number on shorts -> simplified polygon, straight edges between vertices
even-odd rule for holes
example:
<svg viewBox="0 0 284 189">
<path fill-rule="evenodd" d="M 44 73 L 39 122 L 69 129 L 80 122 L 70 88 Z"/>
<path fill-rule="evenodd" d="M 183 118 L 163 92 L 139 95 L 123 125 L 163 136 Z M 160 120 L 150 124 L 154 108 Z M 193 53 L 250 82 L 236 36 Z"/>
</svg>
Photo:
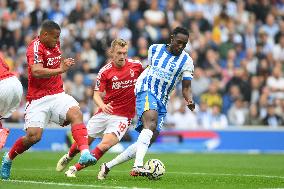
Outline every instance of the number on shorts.
<svg viewBox="0 0 284 189">
<path fill-rule="evenodd" d="M 127 128 L 127 125 L 124 123 L 120 122 L 119 127 L 119 131 L 122 132 Z"/>
</svg>

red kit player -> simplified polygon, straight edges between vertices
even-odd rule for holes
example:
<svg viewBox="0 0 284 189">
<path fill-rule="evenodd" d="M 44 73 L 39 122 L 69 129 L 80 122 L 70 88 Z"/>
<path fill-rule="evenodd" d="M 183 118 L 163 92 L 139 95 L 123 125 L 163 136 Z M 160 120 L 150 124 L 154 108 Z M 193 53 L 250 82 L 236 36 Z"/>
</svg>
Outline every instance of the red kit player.
<svg viewBox="0 0 284 189">
<path fill-rule="evenodd" d="M 5 59 L 0 57 L 0 149 L 2 149 L 6 142 L 9 133 L 9 129 L 5 128 L 2 127 L 1 119 L 6 118 L 7 118 L 16 110 L 20 103 L 22 96 L 23 92 L 23 88 L 22 85 L 16 76 L 15 76 L 10 72 L 8 67 L 4 61 L 4 60 Z"/>
<path fill-rule="evenodd" d="M 131 119 L 135 116 L 135 102 L 134 87 L 138 77 L 143 70 L 141 62 L 137 60 L 128 59 L 127 57 L 128 47 L 126 42 L 121 39 L 117 39 L 112 42 L 111 46 L 112 60 L 101 69 L 97 77 L 95 90 L 94 93 L 94 100 L 99 108 L 98 112 L 90 119 L 87 126 L 89 138 L 89 143 L 90 145 L 95 138 L 102 138 L 102 140 L 92 152 L 92 153 L 98 161 L 103 155 L 107 151 L 113 146 L 117 144 L 125 134 L 129 127 Z M 63 156 L 58 162 L 56 170 L 61 172 L 78 152 L 77 143 L 73 143 L 68 153 Z M 68 168 L 70 169 L 65 172 L 66 177 L 75 177 L 76 172 L 86 167 L 78 163 Z M 100 175 L 97 176 L 100 180 Z M 103 96 L 105 92 L 105 96 Z"/>
<path fill-rule="evenodd" d="M 73 59 L 69 58 L 62 61 L 59 38 L 61 30 L 58 24 L 52 21 L 48 20 L 43 22 L 39 36 L 31 42 L 28 46 L 26 55 L 28 64 L 28 83 L 27 102 L 25 116 L 25 125 L 26 135 L 17 139 L 10 151 L 4 155 L 1 170 L 1 177 L 7 180 L 10 176 L 10 171 L 13 159 L 18 155 L 29 149 L 31 146 L 40 141 L 44 129 L 48 123 L 52 122 L 63 126 L 70 122 L 71 126 L 72 136 L 78 145 L 78 149 L 82 152 L 79 161 L 80 164 L 86 165 L 95 163 L 96 159 L 91 154 L 89 150 L 87 130 L 85 125 L 83 122 L 83 117 L 77 101 L 72 97 L 65 93 L 63 89 L 63 82 L 61 74 L 65 72 L 75 63 Z"/>
</svg>

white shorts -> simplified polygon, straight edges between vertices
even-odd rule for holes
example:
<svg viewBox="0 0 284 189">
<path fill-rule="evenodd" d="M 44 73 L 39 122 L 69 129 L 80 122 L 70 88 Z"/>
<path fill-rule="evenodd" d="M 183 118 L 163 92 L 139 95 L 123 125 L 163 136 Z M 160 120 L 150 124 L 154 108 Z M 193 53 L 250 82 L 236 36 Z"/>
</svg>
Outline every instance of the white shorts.
<svg viewBox="0 0 284 189">
<path fill-rule="evenodd" d="M 103 137 L 104 134 L 113 133 L 116 135 L 119 140 L 119 142 L 128 129 L 130 125 L 131 120 L 126 117 L 125 117 L 114 115 L 107 114 L 103 112 L 100 112 L 92 117 L 88 122 L 87 126 L 88 134 L 91 137 L 95 138 L 99 138 Z"/>
<path fill-rule="evenodd" d="M 63 93 L 56 94 L 52 95 L 48 95 L 36 100 L 32 100 L 31 102 L 27 102 L 26 106 L 25 117 L 25 124 L 24 128 L 26 129 L 30 127 L 38 127 L 43 128 L 50 123 L 54 123 L 60 125 L 62 125 L 66 119 L 66 115 L 69 109 L 74 106 L 79 106 L 79 103 L 71 96 L 63 92 Z"/>
<path fill-rule="evenodd" d="M 21 101 L 23 93 L 23 88 L 21 82 L 16 78 L 18 77 L 14 76 L 1 80 L 0 81 L 0 117 L 7 118 L 17 109 Z"/>
</svg>

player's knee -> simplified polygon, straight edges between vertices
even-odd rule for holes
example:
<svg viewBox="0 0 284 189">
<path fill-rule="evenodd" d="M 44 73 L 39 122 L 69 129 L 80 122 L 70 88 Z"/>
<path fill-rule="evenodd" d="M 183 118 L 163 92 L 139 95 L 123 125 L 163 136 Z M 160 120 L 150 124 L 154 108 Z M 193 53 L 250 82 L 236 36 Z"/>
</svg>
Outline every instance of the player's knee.
<svg viewBox="0 0 284 189">
<path fill-rule="evenodd" d="M 41 135 L 39 134 L 35 134 L 31 133 L 33 134 L 28 134 L 27 137 L 27 139 L 30 144 L 34 144 L 40 141 L 41 139 Z"/>
<path fill-rule="evenodd" d="M 82 122 L 83 118 L 83 117 L 82 113 L 78 107 L 72 107 L 68 110 L 67 115 L 68 122 L 69 120 L 72 124 L 76 123 L 78 123 Z"/>
</svg>

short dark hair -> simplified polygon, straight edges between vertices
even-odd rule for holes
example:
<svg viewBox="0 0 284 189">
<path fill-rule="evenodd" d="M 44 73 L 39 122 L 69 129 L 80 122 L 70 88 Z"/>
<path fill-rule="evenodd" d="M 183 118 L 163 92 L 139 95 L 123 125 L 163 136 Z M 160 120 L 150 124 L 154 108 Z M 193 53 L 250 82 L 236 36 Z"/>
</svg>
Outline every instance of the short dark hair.
<svg viewBox="0 0 284 189">
<path fill-rule="evenodd" d="M 55 22 L 51 20 L 46 20 L 42 23 L 41 28 L 41 30 L 47 31 L 51 31 L 55 29 L 61 31 L 60 26 Z"/>
<path fill-rule="evenodd" d="M 182 27 L 176 27 L 173 31 L 173 35 L 175 36 L 179 33 L 186 35 L 189 37 L 189 33 L 188 30 Z"/>
</svg>

